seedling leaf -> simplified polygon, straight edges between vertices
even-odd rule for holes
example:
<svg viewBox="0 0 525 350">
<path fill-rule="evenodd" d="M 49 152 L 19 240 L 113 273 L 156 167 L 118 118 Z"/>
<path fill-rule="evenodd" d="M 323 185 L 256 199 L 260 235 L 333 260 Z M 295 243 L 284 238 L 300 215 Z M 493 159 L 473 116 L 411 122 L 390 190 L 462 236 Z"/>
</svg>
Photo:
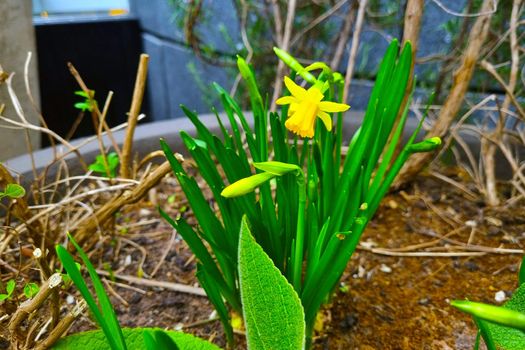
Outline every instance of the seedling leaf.
<svg viewBox="0 0 525 350">
<path fill-rule="evenodd" d="M 11 184 L 7 184 L 6 189 L 5 187 L 4 195 L 9 197 L 13 199 L 20 198 L 24 196 L 26 192 L 24 188 L 23 187 L 19 185 L 14 183 L 9 183 Z"/>
</svg>

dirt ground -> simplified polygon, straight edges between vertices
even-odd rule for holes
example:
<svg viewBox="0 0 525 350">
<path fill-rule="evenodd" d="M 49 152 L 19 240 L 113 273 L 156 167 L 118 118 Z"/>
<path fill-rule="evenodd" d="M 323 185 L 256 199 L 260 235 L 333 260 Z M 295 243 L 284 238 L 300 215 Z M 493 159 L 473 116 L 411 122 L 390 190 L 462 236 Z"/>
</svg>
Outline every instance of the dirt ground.
<svg viewBox="0 0 525 350">
<path fill-rule="evenodd" d="M 525 236 L 525 211 L 522 207 L 495 209 L 486 208 L 481 201 L 472 199 L 462 190 L 430 175 L 421 177 L 405 190 L 387 196 L 364 234 L 360 246 L 349 263 L 339 289 L 323 311 L 323 330 L 314 338 L 314 349 L 473 349 L 476 330 L 470 318 L 449 306 L 449 300 L 466 299 L 497 304 L 495 294 L 502 290 L 508 299 L 517 285 L 517 270 L 522 255 L 510 253 L 502 249 L 521 249 L 521 242 Z M 136 277 L 143 273 L 143 277 L 198 287 L 194 272 L 194 260 L 186 245 L 156 213 L 155 203 L 174 215 L 180 212 L 189 216 L 184 198 L 173 179 L 167 179 L 151 198 L 152 202 L 138 204 L 127 209 L 118 220 L 121 238 L 99 247 L 98 261 L 115 275 L 117 284 L 110 283 L 112 298 L 122 326 L 154 326 L 183 330 L 213 341 L 220 346 L 225 345 L 222 329 L 208 300 L 202 296 L 126 282 L 121 276 Z M 75 324 L 72 331 L 94 327 L 86 317 Z M 244 349 L 243 335 L 239 333 L 236 337 L 238 349 Z M 174 201 L 167 200 L 174 193 Z M 453 174 L 456 180 L 462 180 Z"/>
</svg>

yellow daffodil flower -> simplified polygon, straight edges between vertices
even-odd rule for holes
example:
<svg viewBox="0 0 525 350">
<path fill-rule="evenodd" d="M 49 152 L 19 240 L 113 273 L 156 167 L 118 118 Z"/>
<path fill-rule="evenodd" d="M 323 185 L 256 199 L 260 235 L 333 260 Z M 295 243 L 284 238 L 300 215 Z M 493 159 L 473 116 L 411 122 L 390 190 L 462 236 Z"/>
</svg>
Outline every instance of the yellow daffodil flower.
<svg viewBox="0 0 525 350">
<path fill-rule="evenodd" d="M 320 88 L 316 85 L 312 86 L 307 90 L 299 86 L 291 79 L 285 76 L 284 83 L 292 95 L 279 98 L 275 103 L 279 105 L 290 105 L 288 113 L 288 118 L 284 125 L 291 131 L 303 137 L 313 138 L 314 134 L 314 128 L 316 117 L 321 119 L 328 131 L 332 130 L 332 120 L 328 113 L 335 112 L 344 112 L 351 107 L 345 104 L 326 101 L 322 101 L 324 96 Z"/>
</svg>

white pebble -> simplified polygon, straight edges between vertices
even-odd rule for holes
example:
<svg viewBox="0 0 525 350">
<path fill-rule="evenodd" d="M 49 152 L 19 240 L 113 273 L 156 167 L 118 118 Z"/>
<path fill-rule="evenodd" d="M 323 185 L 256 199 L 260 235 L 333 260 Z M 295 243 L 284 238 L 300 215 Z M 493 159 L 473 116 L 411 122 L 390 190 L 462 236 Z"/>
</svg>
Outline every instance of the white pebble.
<svg viewBox="0 0 525 350">
<path fill-rule="evenodd" d="M 465 222 L 465 225 L 469 227 L 473 228 L 477 227 L 477 222 L 474 220 L 469 220 Z"/>
<path fill-rule="evenodd" d="M 131 255 L 127 255 L 125 258 L 124 264 L 125 266 L 129 266 L 132 262 L 132 258 Z"/>
<path fill-rule="evenodd" d="M 497 291 L 499 292 L 495 293 L 495 301 L 497 302 L 501 302 L 505 301 L 506 297 L 506 295 L 504 291 Z"/>
<path fill-rule="evenodd" d="M 71 304 L 70 305 L 75 303 L 75 299 L 72 295 L 68 295 L 66 298 L 66 299 L 67 304 Z"/>
<path fill-rule="evenodd" d="M 384 264 L 381 264 L 380 268 L 380 272 L 381 271 L 385 273 L 390 273 L 392 272 L 392 268 Z"/>
</svg>

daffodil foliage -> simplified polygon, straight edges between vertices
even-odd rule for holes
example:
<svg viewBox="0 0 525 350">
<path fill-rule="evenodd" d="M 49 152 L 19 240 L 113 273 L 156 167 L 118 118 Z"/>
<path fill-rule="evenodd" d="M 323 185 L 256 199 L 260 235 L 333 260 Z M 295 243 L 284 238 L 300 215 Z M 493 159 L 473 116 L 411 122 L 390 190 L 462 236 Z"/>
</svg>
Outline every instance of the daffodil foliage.
<svg viewBox="0 0 525 350">
<path fill-rule="evenodd" d="M 182 217 L 174 220 L 161 210 L 162 215 L 175 227 L 195 254 L 198 266 L 197 276 L 226 327 L 226 334 L 231 338 L 230 309 L 242 314 L 237 259 L 241 220 L 245 215 L 255 239 L 294 288 L 304 306 L 307 335 L 311 335 L 317 312 L 338 282 L 366 226 L 401 167 L 412 153 L 431 151 L 440 144 L 439 138 L 414 144 L 416 131 L 399 152 L 395 152 L 407 117 L 408 103 L 403 103 L 406 93 L 411 94 L 410 77 L 412 54 L 409 42 L 400 50 L 398 40 L 393 40 L 382 61 L 361 127 L 348 139 L 343 139 L 344 112 L 350 107 L 342 101 L 343 80 L 341 74 L 331 71 L 323 62 L 304 67 L 288 53 L 275 48 L 276 55 L 290 67 L 290 74 L 284 80 L 288 92 L 275 102 L 281 107 L 280 113 L 271 113 L 264 102 L 252 70 L 242 58 L 238 58 L 238 66 L 250 96 L 253 120 L 247 116 L 229 94 L 218 85 L 213 86 L 223 102 L 224 118 L 217 116 L 219 134 L 212 133 L 195 114 L 183 107 L 185 113 L 195 126 L 197 133 L 196 138 L 182 132 L 181 137 L 199 172 L 199 181 L 188 173 L 163 140 L 162 147 L 187 198 L 199 225 L 192 226 Z M 207 190 L 198 184 L 206 182 Z M 343 144 L 348 146 L 343 154 Z"/>
</svg>

